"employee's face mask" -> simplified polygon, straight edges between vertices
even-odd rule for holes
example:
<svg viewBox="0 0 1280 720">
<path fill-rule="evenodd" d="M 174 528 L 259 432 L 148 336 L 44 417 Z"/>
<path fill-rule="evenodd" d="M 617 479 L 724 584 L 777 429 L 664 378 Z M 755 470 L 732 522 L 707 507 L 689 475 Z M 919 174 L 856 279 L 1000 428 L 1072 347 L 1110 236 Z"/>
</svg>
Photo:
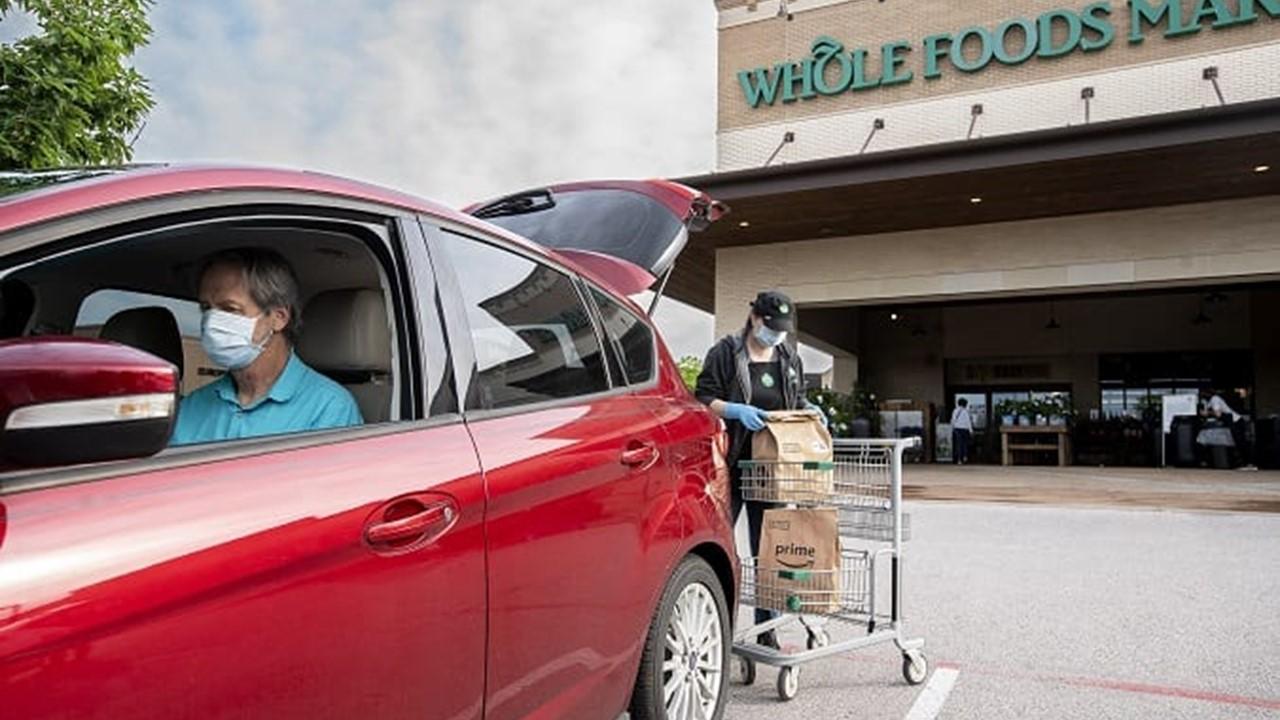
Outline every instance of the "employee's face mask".
<svg viewBox="0 0 1280 720">
<path fill-rule="evenodd" d="M 785 340 L 787 335 L 786 331 L 776 331 L 769 328 L 766 325 L 762 324 L 757 326 L 754 333 L 757 340 L 762 344 L 768 347 L 775 347 L 782 344 Z"/>
<path fill-rule="evenodd" d="M 232 370 L 242 369 L 253 363 L 258 357 L 271 337 L 271 332 L 258 344 L 253 341 L 254 331 L 259 317 L 249 317 L 216 309 L 209 309 L 204 312 L 202 319 L 202 346 L 212 362 L 217 365 Z"/>
</svg>

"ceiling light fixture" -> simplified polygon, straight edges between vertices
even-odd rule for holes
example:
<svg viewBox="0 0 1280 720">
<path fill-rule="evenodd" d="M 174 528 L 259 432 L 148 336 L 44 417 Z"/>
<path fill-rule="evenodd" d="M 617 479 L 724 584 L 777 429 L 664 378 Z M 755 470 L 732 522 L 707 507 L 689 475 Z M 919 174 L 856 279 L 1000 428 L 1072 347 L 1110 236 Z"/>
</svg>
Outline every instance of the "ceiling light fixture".
<svg viewBox="0 0 1280 720">
<path fill-rule="evenodd" d="M 979 204 L 983 202 L 983 198 L 978 196 L 974 196 L 969 199 L 971 204 Z"/>
<path fill-rule="evenodd" d="M 1051 300 L 1050 305 L 1050 317 L 1044 328 L 1047 330 L 1057 330 L 1062 328 L 1061 324 L 1057 321 L 1056 316 L 1055 305 Z"/>
<path fill-rule="evenodd" d="M 742 228 L 746 228 L 750 227 L 750 222 L 745 220 L 741 221 L 737 224 Z"/>
<path fill-rule="evenodd" d="M 900 318 L 899 314 L 893 311 L 890 315 L 890 320 L 895 322 L 899 320 Z"/>
<path fill-rule="evenodd" d="M 1258 173 L 1264 173 L 1268 172 L 1272 167 L 1264 163 L 1253 167 L 1253 172 Z"/>
<path fill-rule="evenodd" d="M 1202 298 L 1199 304 L 1198 314 L 1192 319 L 1192 324 L 1196 326 L 1200 326 L 1208 324 L 1212 322 L 1212 318 L 1206 314 L 1204 306 L 1204 299 Z"/>
</svg>

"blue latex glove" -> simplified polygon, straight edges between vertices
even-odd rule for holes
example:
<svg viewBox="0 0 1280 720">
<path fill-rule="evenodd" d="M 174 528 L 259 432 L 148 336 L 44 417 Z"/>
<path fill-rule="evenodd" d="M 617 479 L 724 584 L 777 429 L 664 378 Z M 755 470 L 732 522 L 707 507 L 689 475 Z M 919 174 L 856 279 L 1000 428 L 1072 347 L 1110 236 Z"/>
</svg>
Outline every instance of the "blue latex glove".
<svg viewBox="0 0 1280 720">
<path fill-rule="evenodd" d="M 829 418 L 823 409 L 810 401 L 806 400 L 805 403 L 805 409 L 816 413 L 821 420 L 824 427 L 829 429 Z"/>
<path fill-rule="evenodd" d="M 727 403 L 722 411 L 726 420 L 736 420 L 740 422 L 750 431 L 754 432 L 764 429 L 767 412 L 750 405 L 739 403 Z"/>
</svg>

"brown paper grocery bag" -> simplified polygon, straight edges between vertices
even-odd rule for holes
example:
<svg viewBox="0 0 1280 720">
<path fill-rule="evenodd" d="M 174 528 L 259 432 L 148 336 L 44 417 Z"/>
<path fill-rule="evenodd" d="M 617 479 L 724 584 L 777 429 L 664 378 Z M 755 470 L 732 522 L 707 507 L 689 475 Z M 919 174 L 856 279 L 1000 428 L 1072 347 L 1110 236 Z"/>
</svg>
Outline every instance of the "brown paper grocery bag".
<svg viewBox="0 0 1280 720">
<path fill-rule="evenodd" d="M 760 551 L 757 563 L 757 607 L 792 613 L 813 614 L 837 612 L 840 608 L 840 588 L 841 556 L 836 509 L 771 509 L 764 512 Z"/>
<path fill-rule="evenodd" d="M 758 468 L 765 486 L 759 499 L 783 503 L 821 502 L 832 494 L 834 481 L 833 458 L 833 444 L 830 434 L 814 414 L 807 411 L 770 412 L 764 429 L 755 433 L 752 439 L 752 461 L 766 464 Z"/>
</svg>

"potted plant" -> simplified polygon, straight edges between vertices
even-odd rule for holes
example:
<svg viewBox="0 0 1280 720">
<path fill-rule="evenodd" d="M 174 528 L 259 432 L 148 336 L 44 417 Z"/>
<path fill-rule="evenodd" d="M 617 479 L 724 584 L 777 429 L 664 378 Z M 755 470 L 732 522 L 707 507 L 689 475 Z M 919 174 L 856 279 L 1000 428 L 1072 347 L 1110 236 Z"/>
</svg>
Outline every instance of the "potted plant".
<svg viewBox="0 0 1280 720">
<path fill-rule="evenodd" d="M 1018 418 L 1018 424 L 1022 426 L 1028 426 L 1032 425 L 1037 411 L 1036 404 L 1034 400 L 1025 400 L 1016 403 Z"/>
<path fill-rule="evenodd" d="M 842 393 L 828 389 L 813 389 L 807 392 L 808 399 L 821 410 L 828 420 L 828 429 L 834 438 L 860 438 L 875 437 L 879 428 L 879 416 L 874 393 L 857 389 L 851 394 Z"/>
<path fill-rule="evenodd" d="M 1018 402 L 1010 400 L 1003 400 L 995 405 L 995 413 L 1001 420 L 1001 424 L 1008 426 L 1012 426 L 1016 423 L 1018 412 Z"/>
</svg>

